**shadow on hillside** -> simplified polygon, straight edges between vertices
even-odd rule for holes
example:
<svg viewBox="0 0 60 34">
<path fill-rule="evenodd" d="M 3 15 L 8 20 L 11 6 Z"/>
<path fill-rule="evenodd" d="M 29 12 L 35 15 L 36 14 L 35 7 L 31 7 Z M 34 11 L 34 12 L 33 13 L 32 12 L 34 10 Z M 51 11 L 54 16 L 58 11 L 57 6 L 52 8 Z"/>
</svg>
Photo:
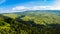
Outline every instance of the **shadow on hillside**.
<svg viewBox="0 0 60 34">
<path fill-rule="evenodd" d="M 16 21 L 22 23 L 20 24 L 24 24 L 29 27 L 29 26 L 33 27 L 37 27 L 40 28 L 47 27 L 44 25 L 34 23 L 34 21 L 24 21 L 21 19 L 19 19 L 25 17 L 25 15 L 23 15 L 19 17 L 15 18 L 17 19 L 13 19 L 11 18 L 6 16 L 0 15 L 0 17 L 4 18 L 4 21 L 8 23 L 14 23 Z M 49 28 L 60 28 L 60 24 L 47 24 L 48 29 Z"/>
<path fill-rule="evenodd" d="M 33 22 L 35 21 L 24 21 L 21 19 L 20 18 L 26 17 L 24 15 L 22 16 L 15 19 L 15 20 L 19 22 L 28 26 L 36 27 L 41 28 L 42 28 L 46 27 L 45 25 L 37 24 Z M 47 27 L 48 28 L 60 28 L 60 24 L 47 24 Z"/>
<path fill-rule="evenodd" d="M 14 28 L 17 33 L 19 30 L 26 30 L 27 32 L 30 32 L 32 34 L 33 33 L 34 34 L 34 33 L 37 34 L 42 32 L 42 34 L 49 34 L 50 33 L 50 34 L 60 34 L 60 24 L 47 24 L 47 26 L 44 25 L 41 25 L 41 24 L 36 24 L 36 23 L 34 23 L 34 21 L 24 21 L 22 19 L 19 18 L 25 17 L 24 15 L 20 17 L 18 17 L 16 19 L 13 19 L 9 17 L 6 17 L 6 16 L 0 15 L 0 17 L 3 17 L 5 22 L 9 23 L 9 24 L 13 24 L 11 25 L 11 28 Z M 31 30 L 33 32 L 27 31 L 27 30 Z M 17 23 L 15 21 L 17 21 Z M 25 26 L 25 25 L 27 25 Z M 18 29 L 20 29 L 18 30 Z M 18 23 L 18 24 L 17 23 Z M 16 24 L 17 24 L 17 25 Z M 18 25 L 18 26 L 17 26 Z"/>
</svg>

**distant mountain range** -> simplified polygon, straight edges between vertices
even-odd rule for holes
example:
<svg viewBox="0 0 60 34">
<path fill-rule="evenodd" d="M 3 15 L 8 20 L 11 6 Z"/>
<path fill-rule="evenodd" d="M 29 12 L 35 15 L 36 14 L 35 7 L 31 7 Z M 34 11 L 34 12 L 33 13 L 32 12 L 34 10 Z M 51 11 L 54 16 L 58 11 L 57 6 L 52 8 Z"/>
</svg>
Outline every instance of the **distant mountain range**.
<svg viewBox="0 0 60 34">
<path fill-rule="evenodd" d="M 60 34 L 60 10 L 27 10 L 29 11 L 20 12 L 6 13 L 1 13 L 0 16 L 0 32 L 3 34 L 14 34 L 12 33 L 16 34 L 14 33 L 23 34 L 28 34 L 26 33 L 30 34 L 28 33 L 34 34 L 38 34 L 36 33 L 41 34 L 41 32 L 44 34 L 46 34 L 47 31 L 47 34 L 50 33 L 55 34 L 57 33 Z M 53 33 L 53 32 L 54 32 L 55 33 Z"/>
</svg>

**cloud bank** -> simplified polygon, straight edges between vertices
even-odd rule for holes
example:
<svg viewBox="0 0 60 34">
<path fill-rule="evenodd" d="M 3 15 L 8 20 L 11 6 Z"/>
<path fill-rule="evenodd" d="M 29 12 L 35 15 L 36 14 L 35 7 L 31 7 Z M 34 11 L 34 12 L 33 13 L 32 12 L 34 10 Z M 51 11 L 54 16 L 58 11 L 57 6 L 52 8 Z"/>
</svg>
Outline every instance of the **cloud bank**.
<svg viewBox="0 0 60 34">
<path fill-rule="evenodd" d="M 28 10 L 60 10 L 60 0 L 55 0 L 55 2 L 51 5 L 47 6 L 49 5 L 45 6 L 34 6 L 30 7 L 22 6 L 17 6 L 13 8 L 12 7 L 12 12 L 22 12 Z M 43 0 L 46 1 L 48 0 Z"/>
<path fill-rule="evenodd" d="M 35 6 L 31 7 L 21 6 L 17 6 L 13 8 L 12 7 L 12 12 L 22 12 L 28 10 L 60 10 L 60 7 L 58 6 Z"/>
<path fill-rule="evenodd" d="M 34 5 L 34 6 L 30 6 L 28 5 L 29 7 L 26 6 L 17 6 L 12 8 L 13 9 L 7 10 L 8 12 L 22 12 L 27 10 L 60 10 L 60 0 L 55 0 L 54 3 L 52 3 L 52 5 L 43 5 L 43 6 L 41 6 L 39 5 L 39 6 Z M 0 1 L 0 4 L 1 2 L 3 3 L 4 2 L 7 0 L 2 0 Z M 1 12 L 3 12 L 2 10 Z M 2 1 L 4 1 L 2 2 Z M 45 0 L 46 1 L 46 0 Z"/>
</svg>

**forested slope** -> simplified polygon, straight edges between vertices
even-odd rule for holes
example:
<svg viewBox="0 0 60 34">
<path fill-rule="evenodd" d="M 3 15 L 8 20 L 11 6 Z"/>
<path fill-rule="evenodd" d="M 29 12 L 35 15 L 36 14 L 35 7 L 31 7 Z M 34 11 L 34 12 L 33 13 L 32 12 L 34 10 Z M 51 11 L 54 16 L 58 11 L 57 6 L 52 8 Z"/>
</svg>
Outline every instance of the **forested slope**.
<svg viewBox="0 0 60 34">
<path fill-rule="evenodd" d="M 0 14 L 0 33 L 3 34 L 60 34 L 60 15 L 57 14 L 53 12 L 52 13 L 50 12 L 51 13 L 47 12 L 38 12 L 40 11 L 36 12 L 32 11 L 33 12 L 24 12 L 20 13 L 6 14 Z"/>
</svg>

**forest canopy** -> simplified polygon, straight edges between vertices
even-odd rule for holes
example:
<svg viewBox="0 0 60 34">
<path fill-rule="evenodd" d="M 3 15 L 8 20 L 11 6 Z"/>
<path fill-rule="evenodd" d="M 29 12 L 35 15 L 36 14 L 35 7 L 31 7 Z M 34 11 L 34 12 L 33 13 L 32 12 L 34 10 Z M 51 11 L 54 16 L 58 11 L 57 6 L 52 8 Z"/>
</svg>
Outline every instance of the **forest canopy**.
<svg viewBox="0 0 60 34">
<path fill-rule="evenodd" d="M 55 11 L 43 12 L 45 11 L 41 12 L 43 11 L 28 11 L 24 12 L 19 12 L 13 13 L 9 13 L 5 14 L 7 13 L 3 14 L 0 14 L 0 33 L 3 34 L 56 34 L 60 33 L 60 15 L 58 11 L 58 13 Z"/>
</svg>

